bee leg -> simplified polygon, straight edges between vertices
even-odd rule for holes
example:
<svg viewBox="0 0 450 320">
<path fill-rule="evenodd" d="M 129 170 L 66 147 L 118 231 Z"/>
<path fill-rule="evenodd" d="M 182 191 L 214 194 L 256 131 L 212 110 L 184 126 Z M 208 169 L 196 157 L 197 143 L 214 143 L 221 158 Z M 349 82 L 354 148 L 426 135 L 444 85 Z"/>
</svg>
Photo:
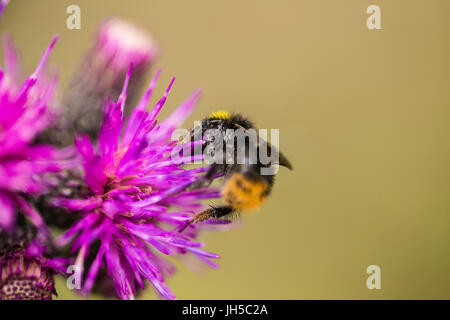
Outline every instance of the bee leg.
<svg viewBox="0 0 450 320">
<path fill-rule="evenodd" d="M 204 187 L 209 186 L 209 185 L 212 181 L 209 180 L 204 177 L 202 177 L 189 186 L 189 189 L 192 190 L 200 189 Z"/>
<path fill-rule="evenodd" d="M 194 218 L 187 222 L 179 232 L 180 233 L 184 231 L 189 225 L 193 223 L 197 223 L 208 219 L 211 218 L 211 213 L 212 215 L 211 209 L 208 209 L 196 215 Z"/>
<path fill-rule="evenodd" d="M 211 208 L 204 211 L 196 215 L 194 218 L 187 222 L 179 232 L 183 232 L 187 227 L 188 226 L 193 223 L 198 223 L 206 220 L 212 218 L 218 219 L 228 215 L 234 212 L 235 211 L 233 207 L 228 206 L 224 206 L 216 207 L 210 206 Z"/>
<path fill-rule="evenodd" d="M 221 164 L 212 164 L 209 168 L 208 172 L 201 178 L 192 184 L 190 185 L 189 189 L 194 190 L 202 188 L 210 185 L 214 179 L 217 173 L 225 171 L 224 170 L 224 166 Z"/>
</svg>

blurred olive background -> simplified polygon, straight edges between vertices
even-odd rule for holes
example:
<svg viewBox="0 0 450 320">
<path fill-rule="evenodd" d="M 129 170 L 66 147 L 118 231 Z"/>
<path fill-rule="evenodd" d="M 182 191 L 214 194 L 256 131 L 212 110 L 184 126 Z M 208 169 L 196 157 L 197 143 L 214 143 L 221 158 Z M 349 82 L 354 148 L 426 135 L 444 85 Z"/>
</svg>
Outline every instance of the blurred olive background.
<svg viewBox="0 0 450 320">
<path fill-rule="evenodd" d="M 0 31 L 11 33 L 22 52 L 26 69 L 31 72 L 54 33 L 60 34 L 60 41 L 52 54 L 51 62 L 60 69 L 63 88 L 87 48 L 98 24 L 104 17 L 114 15 L 128 19 L 148 30 L 160 44 L 162 51 L 156 65 L 163 68 L 158 94 L 163 91 L 171 76 L 178 77 L 162 116 L 168 115 L 195 87 L 202 87 L 205 93 L 187 127 L 214 109 L 221 108 L 242 112 L 263 128 L 280 128 L 280 147 L 294 165 L 294 172 L 281 168 L 271 197 L 260 211 L 245 217 L 244 225 L 233 231 L 221 233 L 206 232 L 201 237 L 207 249 L 222 256 L 219 270 L 205 268 L 195 273 L 180 264 L 178 273 L 167 282 L 180 299 L 363 299 L 450 298 L 450 126 L 450 2 L 446 0 L 363 0 L 229 1 L 71 0 L 13 0 L 7 8 L 0 24 Z M 366 26 L 366 9 L 371 3 L 381 6 L 382 30 L 368 30 Z M 81 6 L 82 30 L 68 30 L 66 9 L 71 3 Z M 368 290 L 366 268 L 373 264 L 381 266 L 381 290 Z M 60 278 L 58 282 L 59 299 L 76 298 Z M 142 298 L 155 298 L 150 289 Z"/>
</svg>

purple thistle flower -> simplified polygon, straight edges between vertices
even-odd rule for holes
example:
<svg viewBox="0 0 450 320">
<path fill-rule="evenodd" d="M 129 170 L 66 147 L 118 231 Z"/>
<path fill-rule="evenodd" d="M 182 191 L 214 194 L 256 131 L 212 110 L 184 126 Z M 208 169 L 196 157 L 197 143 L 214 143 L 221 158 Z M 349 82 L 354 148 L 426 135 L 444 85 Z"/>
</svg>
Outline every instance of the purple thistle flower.
<svg viewBox="0 0 450 320">
<path fill-rule="evenodd" d="M 95 243 L 99 245 L 94 259 L 86 273 L 82 293 L 87 295 L 91 290 L 101 267 L 105 267 L 112 279 L 118 296 L 123 299 L 133 299 L 138 285 L 143 288 L 143 279 L 149 280 L 159 294 L 168 299 L 176 297 L 165 284 L 164 276 L 173 273 L 173 266 L 166 260 L 161 258 L 161 254 L 171 256 L 190 253 L 212 266 L 217 267 L 211 258 L 216 259 L 220 256 L 202 250 L 203 244 L 195 241 L 199 226 L 192 226 L 182 234 L 178 232 L 185 223 L 190 220 L 195 211 L 202 207 L 201 199 L 220 197 L 220 191 L 210 188 L 188 191 L 184 188 L 199 179 L 199 174 L 205 172 L 208 168 L 183 169 L 182 165 L 196 159 L 192 157 L 171 158 L 172 150 L 177 147 L 175 142 L 170 140 L 172 133 L 191 113 L 201 92 L 195 91 L 166 119 L 158 125 L 156 117 L 165 103 L 174 79 L 170 83 L 162 98 L 157 102 L 152 111 L 147 112 L 146 108 L 159 75 L 159 69 L 143 97 L 132 113 L 127 123 L 124 123 L 124 107 L 131 70 L 130 66 L 122 92 L 115 103 L 108 100 L 104 104 L 102 125 L 97 144 L 92 145 L 87 135 L 76 138 L 75 144 L 82 158 L 86 183 L 91 193 L 84 199 L 55 198 L 53 203 L 81 213 L 82 218 L 57 240 L 58 246 L 63 246 L 72 241 L 71 250 L 77 253 L 76 265 L 83 271 L 86 258 Z"/>
<path fill-rule="evenodd" d="M 5 68 L 0 70 L 0 300 L 11 299 L 51 299 L 53 294 L 56 294 L 54 286 L 54 273 L 64 271 L 67 260 L 62 258 L 47 258 L 46 254 L 50 238 L 50 233 L 41 216 L 33 207 L 34 197 L 42 194 L 50 187 L 53 174 L 73 161 L 61 160 L 69 155 L 71 147 L 61 152 L 51 146 L 37 143 L 38 137 L 53 119 L 54 115 L 48 107 L 56 87 L 57 77 L 47 80 L 44 73 L 45 64 L 57 40 L 55 36 L 35 71 L 22 83 L 21 66 L 15 49 L 9 37 L 4 37 L 5 61 Z M 8 1 L 4 0 L 0 4 L 0 17 Z"/>
<path fill-rule="evenodd" d="M 15 51 L 10 42 L 5 42 L 5 71 L 0 70 L 0 230 L 13 231 L 15 224 L 16 214 L 18 210 L 28 217 L 40 231 L 44 228 L 43 220 L 27 199 L 31 196 L 41 194 L 46 188 L 50 173 L 60 171 L 63 152 L 57 150 L 52 146 L 33 143 L 38 134 L 43 131 L 52 119 L 52 114 L 49 110 L 48 106 L 56 86 L 54 79 L 49 82 L 45 80 L 42 74 L 46 62 L 51 51 L 57 40 L 55 36 L 34 73 L 29 76 L 21 86 L 17 84 L 19 65 Z"/>
</svg>

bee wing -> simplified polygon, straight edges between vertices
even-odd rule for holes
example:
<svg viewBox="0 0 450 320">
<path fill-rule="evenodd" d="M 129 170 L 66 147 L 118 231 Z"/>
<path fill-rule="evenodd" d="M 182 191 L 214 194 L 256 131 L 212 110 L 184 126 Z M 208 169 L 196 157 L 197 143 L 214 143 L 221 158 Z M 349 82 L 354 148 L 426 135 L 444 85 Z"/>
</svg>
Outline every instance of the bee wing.
<svg viewBox="0 0 450 320">
<path fill-rule="evenodd" d="M 293 168 L 290 162 L 279 149 L 275 148 L 278 152 L 278 156 L 279 154 L 278 160 L 278 164 L 287 168 L 290 170 L 294 169 Z M 260 147 L 262 147 L 265 145 L 267 149 L 267 153 L 270 157 L 272 149 L 272 145 L 263 139 L 261 138 L 259 138 Z"/>
</svg>

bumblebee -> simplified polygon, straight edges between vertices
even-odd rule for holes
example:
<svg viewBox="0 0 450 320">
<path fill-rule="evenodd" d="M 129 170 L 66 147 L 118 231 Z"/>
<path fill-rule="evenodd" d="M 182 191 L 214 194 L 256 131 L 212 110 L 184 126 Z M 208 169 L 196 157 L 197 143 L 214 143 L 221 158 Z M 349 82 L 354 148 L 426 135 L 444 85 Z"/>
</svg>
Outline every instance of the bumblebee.
<svg viewBox="0 0 450 320">
<path fill-rule="evenodd" d="M 261 174 L 265 169 L 269 169 L 272 164 L 260 158 L 260 149 L 265 148 L 265 154 L 270 157 L 273 148 L 269 143 L 258 137 L 252 141 L 248 135 L 239 143 L 235 144 L 235 132 L 239 129 L 245 135 L 251 130 L 256 133 L 255 127 L 251 121 L 239 114 L 231 114 L 225 111 L 213 112 L 209 117 L 202 120 L 199 125 L 193 128 L 187 138 L 182 142 L 195 141 L 203 138 L 203 150 L 207 149 L 216 156 L 216 161 L 211 164 L 206 174 L 199 180 L 190 186 L 192 190 L 208 186 L 217 176 L 223 176 L 224 180 L 221 193 L 224 205 L 216 207 L 212 206 L 207 210 L 198 214 L 183 227 L 180 232 L 186 229 L 188 225 L 211 219 L 229 219 L 243 211 L 257 210 L 270 194 L 274 183 L 274 174 Z M 278 154 L 278 164 L 292 170 L 291 164 L 282 153 L 277 150 Z M 215 130 L 218 135 L 207 133 Z M 232 149 L 228 148 L 231 143 Z M 197 131 L 197 135 L 193 132 Z"/>
</svg>

